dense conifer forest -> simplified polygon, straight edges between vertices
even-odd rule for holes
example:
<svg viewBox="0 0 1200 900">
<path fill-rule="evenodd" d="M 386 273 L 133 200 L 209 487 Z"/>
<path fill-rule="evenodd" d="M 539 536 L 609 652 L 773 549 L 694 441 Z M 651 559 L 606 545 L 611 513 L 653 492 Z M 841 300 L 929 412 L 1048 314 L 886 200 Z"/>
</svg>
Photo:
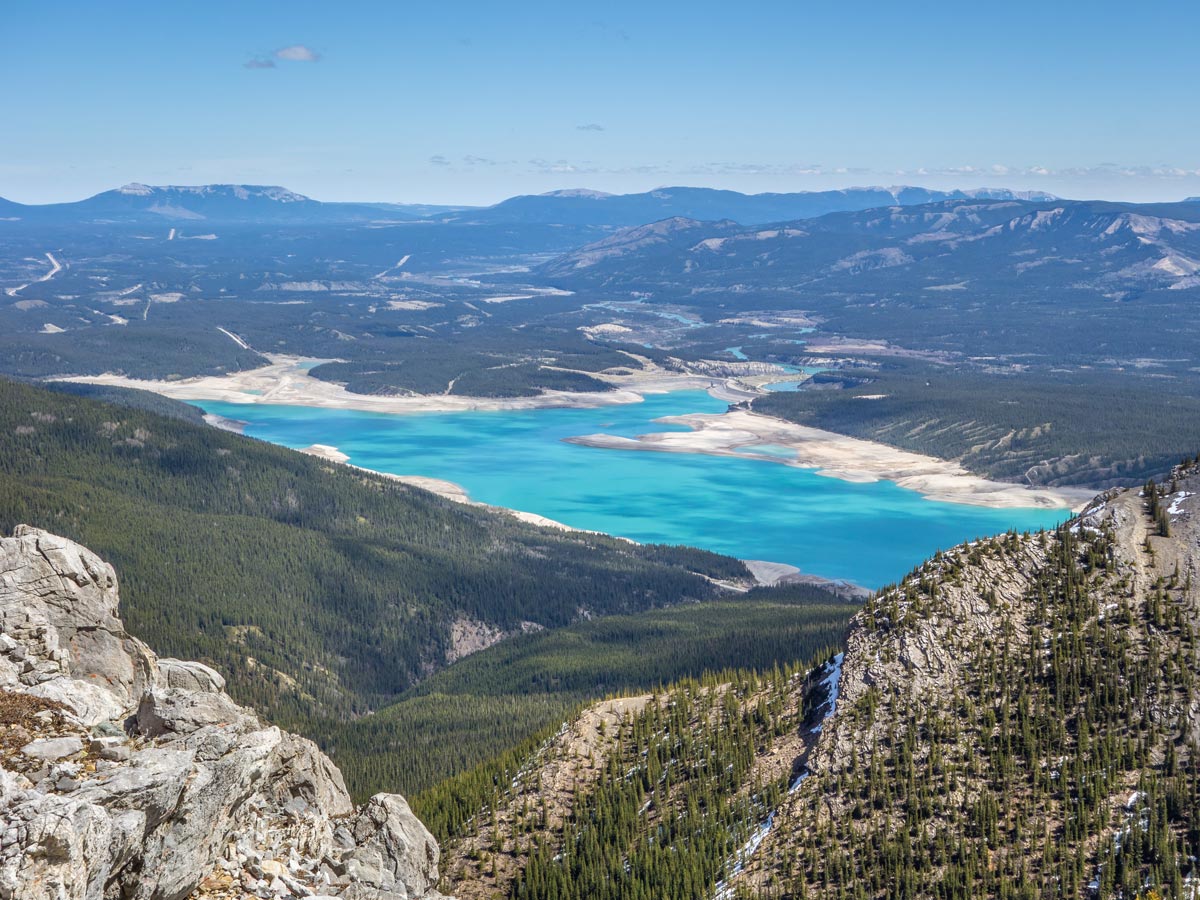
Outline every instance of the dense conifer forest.
<svg viewBox="0 0 1200 900">
<path fill-rule="evenodd" d="M 764 669 L 789 664 L 840 643 L 847 621 L 857 606 L 835 599 L 821 588 L 800 585 L 755 591 L 742 597 L 602 618 L 510 639 L 463 660 L 424 681 L 379 713 L 350 723 L 327 720 L 308 724 L 311 731 L 341 764 L 352 792 L 364 798 L 382 789 L 399 790 L 413 797 L 429 823 L 440 823 L 479 802 L 476 765 L 489 773 L 496 758 L 548 728 L 555 728 L 580 706 L 608 695 L 654 689 L 681 679 L 744 666 Z M 442 780 L 464 777 L 448 788 L 429 790 Z M 448 802 L 459 812 L 434 811 Z"/>
<path fill-rule="evenodd" d="M 851 624 L 844 661 L 804 671 L 728 672 L 585 711 L 556 731 L 549 728 L 506 757 L 425 794 L 423 812 L 441 829 L 461 896 L 522 898 L 639 897 L 877 900 L 1000 898 L 1193 898 L 1200 871 L 1200 728 L 1196 712 L 1200 624 L 1193 581 L 1199 527 L 1186 503 L 1200 481 L 1191 463 L 1161 483 L 1105 496 L 1082 517 L 1050 532 L 977 541 L 937 555 L 901 582 L 874 595 Z M 469 807 L 455 807 L 454 797 L 471 797 Z"/>
<path fill-rule="evenodd" d="M 298 722 L 315 715 L 347 720 L 397 696 L 446 663 L 452 621 L 462 616 L 512 630 L 529 621 L 551 629 L 572 623 L 584 612 L 599 616 L 709 599 L 722 593 L 709 579 L 749 580 L 741 562 L 692 549 L 649 546 L 525 525 L 504 514 L 454 504 L 394 481 L 205 426 L 0 380 L 0 529 L 30 523 L 79 541 L 112 562 L 121 574 L 124 615 L 131 629 L 162 653 L 205 660 L 227 673 L 234 696 L 282 722 Z"/>
</svg>

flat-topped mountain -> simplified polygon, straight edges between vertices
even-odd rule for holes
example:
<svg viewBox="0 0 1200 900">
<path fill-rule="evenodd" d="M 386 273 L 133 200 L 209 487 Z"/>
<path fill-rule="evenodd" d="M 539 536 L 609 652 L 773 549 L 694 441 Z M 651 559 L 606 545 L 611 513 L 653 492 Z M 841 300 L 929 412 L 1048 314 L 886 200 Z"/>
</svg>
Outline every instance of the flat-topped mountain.
<svg viewBox="0 0 1200 900">
<path fill-rule="evenodd" d="M 133 183 L 79 201 L 40 205 L 24 205 L 0 198 L 0 215 L 24 222 L 57 225 L 79 222 L 121 222 L 189 224 L 204 223 L 257 223 L 324 224 L 381 221 L 406 221 L 422 218 L 422 213 L 410 211 L 399 205 L 383 203 L 329 203 L 318 201 L 278 186 L 227 184 L 187 186 L 156 186 Z"/>
</svg>

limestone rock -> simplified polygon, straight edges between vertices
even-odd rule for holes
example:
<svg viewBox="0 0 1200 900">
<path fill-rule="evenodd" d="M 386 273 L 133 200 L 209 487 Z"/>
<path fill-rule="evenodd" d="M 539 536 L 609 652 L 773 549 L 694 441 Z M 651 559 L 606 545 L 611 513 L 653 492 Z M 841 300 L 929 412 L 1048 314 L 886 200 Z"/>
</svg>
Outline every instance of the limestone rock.
<svg viewBox="0 0 1200 900">
<path fill-rule="evenodd" d="M 158 681 L 167 687 L 195 692 L 219 693 L 225 690 L 225 680 L 221 675 L 209 666 L 193 661 L 185 661 L 169 658 L 159 658 L 158 663 Z"/>
<path fill-rule="evenodd" d="M 21 753 L 28 757 L 45 761 L 56 761 L 73 755 L 82 751 L 83 747 L 82 741 L 78 737 L 72 736 L 57 738 L 43 738 L 32 741 L 21 748 Z"/>
<path fill-rule="evenodd" d="M 17 644 L 7 655 L 23 659 L 26 664 L 14 680 L 29 687 L 57 676 L 67 676 L 107 688 L 126 706 L 132 705 L 154 678 L 154 657 L 145 645 L 128 635 L 118 617 L 117 579 L 112 567 L 87 550 L 67 540 L 27 526 L 18 526 L 13 538 L 0 541 L 0 630 Z"/>
<path fill-rule="evenodd" d="M 437 883 L 440 851 L 433 837 L 413 813 L 403 796 L 391 794 L 377 794 L 366 803 L 351 826 L 356 848 L 349 856 L 348 866 L 359 873 L 360 884 L 409 897 L 427 896 Z"/>
<path fill-rule="evenodd" d="M 401 796 L 378 795 L 356 813 L 339 770 L 312 742 L 264 723 L 225 694 L 222 675 L 202 663 L 158 658 L 143 643 L 126 633 L 119 617 L 116 576 L 111 567 L 80 545 L 23 525 L 12 538 L 0 539 L 0 691 L 30 695 L 35 711 L 22 726 L 30 737 L 0 770 L 0 900 L 180 900 L 192 896 L 230 897 L 235 885 L 247 896 L 292 897 L 322 896 L 356 900 L 416 900 L 438 897 L 438 846 Z"/>
</svg>

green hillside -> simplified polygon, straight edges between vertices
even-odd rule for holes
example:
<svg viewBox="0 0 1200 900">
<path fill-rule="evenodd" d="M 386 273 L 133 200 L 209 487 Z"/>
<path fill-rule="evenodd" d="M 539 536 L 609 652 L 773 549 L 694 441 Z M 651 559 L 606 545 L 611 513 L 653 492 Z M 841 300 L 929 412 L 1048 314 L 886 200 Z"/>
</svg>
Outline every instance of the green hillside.
<svg viewBox="0 0 1200 900">
<path fill-rule="evenodd" d="M 7 381 L 0 381 L 0 529 L 27 522 L 78 540 L 112 562 L 122 577 L 123 614 L 131 630 L 163 654 L 203 659 L 227 673 L 232 694 L 277 721 L 299 723 L 315 715 L 344 720 L 386 703 L 445 664 L 452 622 L 463 616 L 509 630 L 529 621 L 548 628 L 567 626 L 582 614 L 607 615 L 713 598 L 720 592 L 706 578 L 748 578 L 740 561 L 690 549 L 650 546 L 529 526 L 499 513 L 454 504 L 394 481 L 205 426 Z"/>
<path fill-rule="evenodd" d="M 429 678 L 380 713 L 351 722 L 311 723 L 312 733 L 340 763 L 352 792 L 364 798 L 379 790 L 397 790 L 410 795 L 426 791 L 417 801 L 431 827 L 455 819 L 452 810 L 470 806 L 472 775 L 433 792 L 429 787 L 492 759 L 548 728 L 555 728 L 580 705 L 612 694 L 652 690 L 672 681 L 735 668 L 769 669 L 777 665 L 789 665 L 840 644 L 845 627 L 857 605 L 838 600 L 820 588 L 802 585 L 775 589 L 759 589 L 741 597 L 604 618 L 514 638 L 461 661 Z"/>
</svg>

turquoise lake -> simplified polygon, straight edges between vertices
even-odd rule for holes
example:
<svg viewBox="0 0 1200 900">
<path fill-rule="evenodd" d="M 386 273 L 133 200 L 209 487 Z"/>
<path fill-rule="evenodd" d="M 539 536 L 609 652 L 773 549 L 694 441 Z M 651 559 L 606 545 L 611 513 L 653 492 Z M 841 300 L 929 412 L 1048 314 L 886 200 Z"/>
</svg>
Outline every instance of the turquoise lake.
<svg viewBox="0 0 1200 900">
<path fill-rule="evenodd" d="M 699 390 L 647 396 L 643 403 L 592 409 L 553 409 L 396 415 L 309 407 L 195 401 L 204 411 L 248 423 L 245 434 L 296 449 L 317 443 L 336 446 L 356 465 L 387 473 L 433 477 L 461 484 L 474 500 L 535 513 L 578 528 L 600 531 L 640 541 L 692 545 L 742 558 L 789 563 L 808 573 L 874 588 L 897 579 L 935 551 L 980 536 L 1053 526 L 1069 514 L 1064 510 L 995 509 L 932 501 L 888 482 L 856 484 L 816 475 L 813 471 L 761 460 L 688 454 L 600 449 L 565 443 L 562 438 L 603 432 L 623 436 L 683 429 L 653 422 L 657 417 L 702 412 L 723 412 L 727 405 Z M 778 456 L 783 448 L 766 447 L 764 453 Z"/>
</svg>

